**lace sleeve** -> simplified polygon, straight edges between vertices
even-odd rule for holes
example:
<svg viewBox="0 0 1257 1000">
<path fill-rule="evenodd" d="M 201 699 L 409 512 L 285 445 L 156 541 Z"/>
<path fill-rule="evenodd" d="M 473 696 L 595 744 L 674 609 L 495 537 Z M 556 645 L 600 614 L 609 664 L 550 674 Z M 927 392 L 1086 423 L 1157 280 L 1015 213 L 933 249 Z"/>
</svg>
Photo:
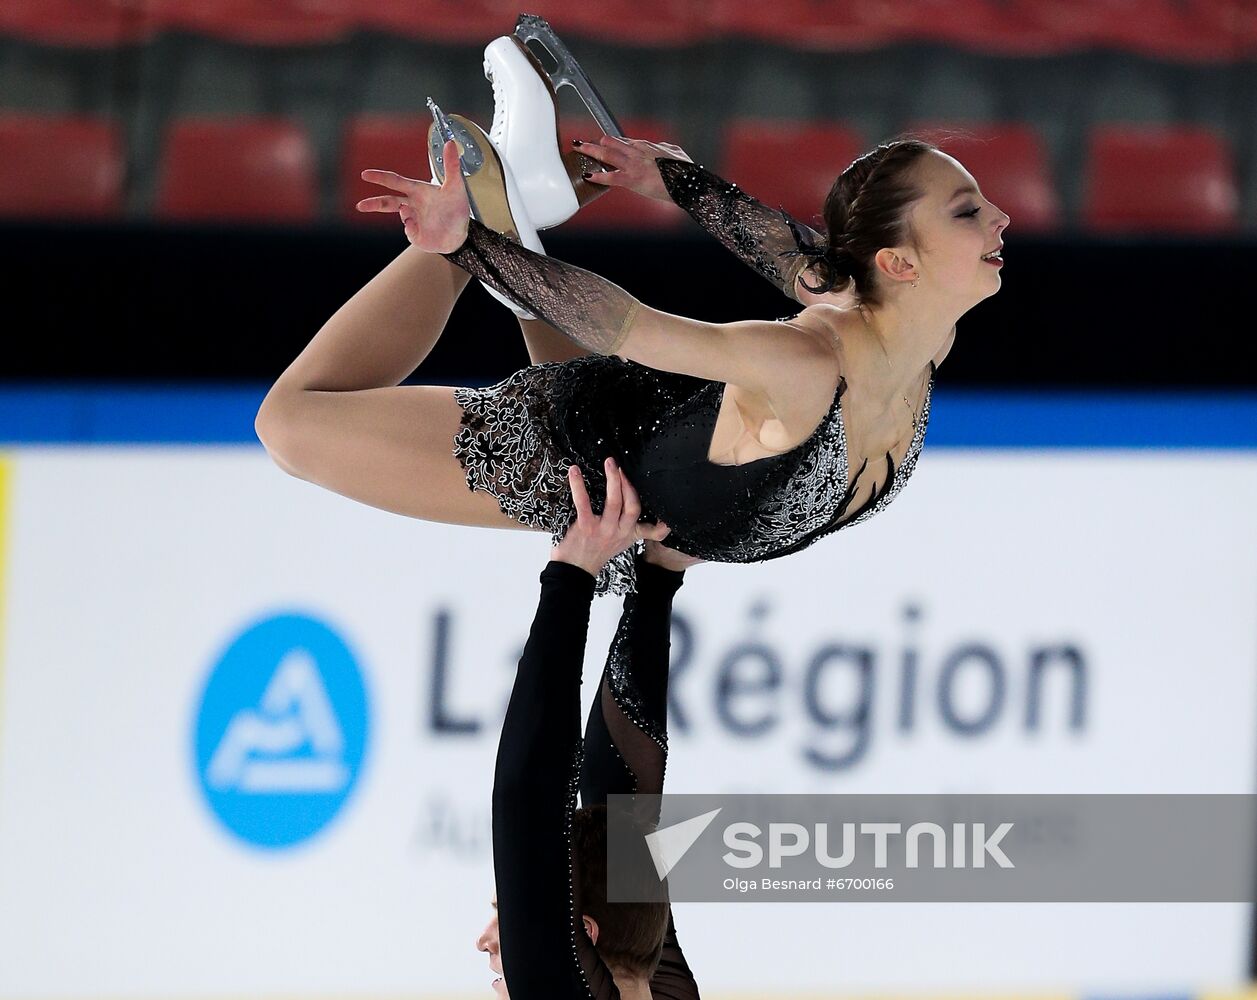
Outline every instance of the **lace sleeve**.
<svg viewBox="0 0 1257 1000">
<path fill-rule="evenodd" d="M 696 222 L 745 263 L 791 298 L 795 298 L 795 281 L 803 267 L 824 249 L 824 239 L 819 233 L 799 223 L 783 211 L 771 209 L 700 165 L 677 159 L 659 158 L 656 162 L 667 191 L 675 203 L 687 212 Z"/>
<path fill-rule="evenodd" d="M 473 219 L 470 223 L 467 239 L 458 249 L 445 255 L 450 261 L 561 331 L 580 346 L 599 354 L 612 355 L 624 341 L 640 306 L 639 301 L 614 284 L 590 272 L 524 248 Z"/>
</svg>

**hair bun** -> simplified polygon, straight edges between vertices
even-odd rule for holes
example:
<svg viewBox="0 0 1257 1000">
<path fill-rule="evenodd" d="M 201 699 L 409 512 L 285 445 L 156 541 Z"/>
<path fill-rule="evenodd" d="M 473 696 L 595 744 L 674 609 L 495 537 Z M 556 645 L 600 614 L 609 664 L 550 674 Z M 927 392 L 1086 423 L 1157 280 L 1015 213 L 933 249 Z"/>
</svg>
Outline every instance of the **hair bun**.
<svg viewBox="0 0 1257 1000">
<path fill-rule="evenodd" d="M 806 280 L 799 279 L 804 288 L 813 293 L 828 293 L 853 278 L 856 268 L 856 260 L 845 245 L 822 245 L 800 250 L 808 260 L 808 267 L 819 283 L 815 286 L 808 284 Z"/>
<path fill-rule="evenodd" d="M 832 245 L 827 249 L 824 259 L 834 280 L 845 279 L 852 277 L 854 272 L 855 259 L 845 245 Z"/>
</svg>

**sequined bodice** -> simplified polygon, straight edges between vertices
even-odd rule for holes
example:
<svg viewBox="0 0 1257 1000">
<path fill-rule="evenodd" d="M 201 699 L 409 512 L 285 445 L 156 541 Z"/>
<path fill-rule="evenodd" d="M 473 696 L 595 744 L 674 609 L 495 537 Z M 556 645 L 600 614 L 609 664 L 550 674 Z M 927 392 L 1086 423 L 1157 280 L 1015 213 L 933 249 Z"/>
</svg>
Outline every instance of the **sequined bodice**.
<svg viewBox="0 0 1257 1000">
<path fill-rule="evenodd" d="M 830 409 L 808 441 L 786 453 L 735 466 L 717 466 L 707 460 L 720 401 L 721 383 L 656 371 L 615 357 L 639 317 L 641 304 L 626 291 L 586 270 L 534 253 L 472 219 L 465 243 L 446 257 L 595 354 L 568 362 L 534 365 L 485 390 L 455 389 L 455 399 L 464 410 L 454 445 L 470 487 L 493 493 L 502 512 L 527 526 L 548 528 L 557 541 L 575 516 L 565 470 L 572 461 L 581 466 L 595 511 L 601 511 L 605 488 L 603 459 L 614 454 L 639 487 L 646 517 L 665 519 L 672 528 L 668 543 L 682 551 L 713 561 L 748 562 L 783 556 L 883 510 L 901 490 L 915 467 L 928 417 L 930 382 L 919 423 L 904 459 L 873 496 L 852 511 L 856 483 L 849 482 L 847 445 L 839 402 L 846 384 L 840 382 Z M 665 158 L 656 162 L 671 197 L 758 273 L 792 297 L 801 266 L 824 255 L 824 239 L 695 164 Z M 621 552 L 600 572 L 596 591 L 622 593 L 632 588 L 632 558 Z"/>
<path fill-rule="evenodd" d="M 883 488 L 856 510 L 851 509 L 856 484 L 851 482 L 841 400 L 846 388 L 845 379 L 839 382 L 829 409 L 808 439 L 789 451 L 738 465 L 718 465 L 707 459 L 725 384 L 662 372 L 611 356 L 592 356 L 563 363 L 553 386 L 550 428 L 555 443 L 581 466 L 591 484 L 600 482 L 602 462 L 608 454 L 616 457 L 642 496 L 643 516 L 666 521 L 672 529 L 668 544 L 690 554 L 715 561 L 746 562 L 774 558 L 804 548 L 823 536 L 880 512 L 892 501 L 910 477 L 923 444 L 933 379 L 928 384 L 921 416 L 905 457 Z"/>
</svg>

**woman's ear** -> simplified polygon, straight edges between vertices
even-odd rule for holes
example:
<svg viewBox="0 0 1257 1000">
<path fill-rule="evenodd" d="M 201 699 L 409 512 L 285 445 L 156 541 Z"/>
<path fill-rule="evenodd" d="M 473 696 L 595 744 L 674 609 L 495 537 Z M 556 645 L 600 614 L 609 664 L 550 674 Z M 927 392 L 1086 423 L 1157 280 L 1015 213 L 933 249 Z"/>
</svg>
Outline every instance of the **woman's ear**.
<svg viewBox="0 0 1257 1000">
<path fill-rule="evenodd" d="M 904 275 L 910 272 L 913 267 L 908 261 L 905 255 L 899 252 L 894 248 L 881 248 L 874 258 L 875 267 L 892 280 L 898 280 Z"/>
<path fill-rule="evenodd" d="M 597 923 L 595 919 L 587 915 L 583 915 L 582 920 L 586 934 L 589 938 L 591 943 L 596 945 L 599 931 Z"/>
</svg>

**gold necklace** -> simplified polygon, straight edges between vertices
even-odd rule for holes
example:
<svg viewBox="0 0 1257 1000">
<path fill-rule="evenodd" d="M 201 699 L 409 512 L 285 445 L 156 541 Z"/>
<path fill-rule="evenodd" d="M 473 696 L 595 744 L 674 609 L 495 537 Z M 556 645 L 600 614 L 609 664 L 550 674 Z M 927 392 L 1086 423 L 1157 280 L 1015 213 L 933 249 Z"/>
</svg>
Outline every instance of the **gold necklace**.
<svg viewBox="0 0 1257 1000">
<path fill-rule="evenodd" d="M 911 423 L 913 428 L 914 434 L 918 428 L 918 418 L 915 409 L 909 401 L 905 394 L 902 398 L 908 408 L 910 415 Z"/>
<path fill-rule="evenodd" d="M 915 409 L 904 392 L 901 397 L 908 410 L 914 434 L 918 428 L 918 418 Z M 893 373 L 894 369 L 884 345 L 880 337 L 873 333 L 874 336 L 883 352 L 884 359 L 886 360 L 889 370 Z M 870 332 L 873 332 L 871 326 L 865 318 L 865 323 L 869 326 Z M 862 319 L 864 313 L 861 311 Z"/>
<path fill-rule="evenodd" d="M 894 369 L 882 340 L 873 329 L 865 312 L 865 307 L 862 303 L 857 305 L 857 309 L 866 327 L 877 342 L 882 351 L 889 370 L 893 373 Z M 914 407 L 905 394 L 900 395 L 910 415 L 911 425 L 915 436 L 918 429 L 918 418 Z"/>
</svg>

